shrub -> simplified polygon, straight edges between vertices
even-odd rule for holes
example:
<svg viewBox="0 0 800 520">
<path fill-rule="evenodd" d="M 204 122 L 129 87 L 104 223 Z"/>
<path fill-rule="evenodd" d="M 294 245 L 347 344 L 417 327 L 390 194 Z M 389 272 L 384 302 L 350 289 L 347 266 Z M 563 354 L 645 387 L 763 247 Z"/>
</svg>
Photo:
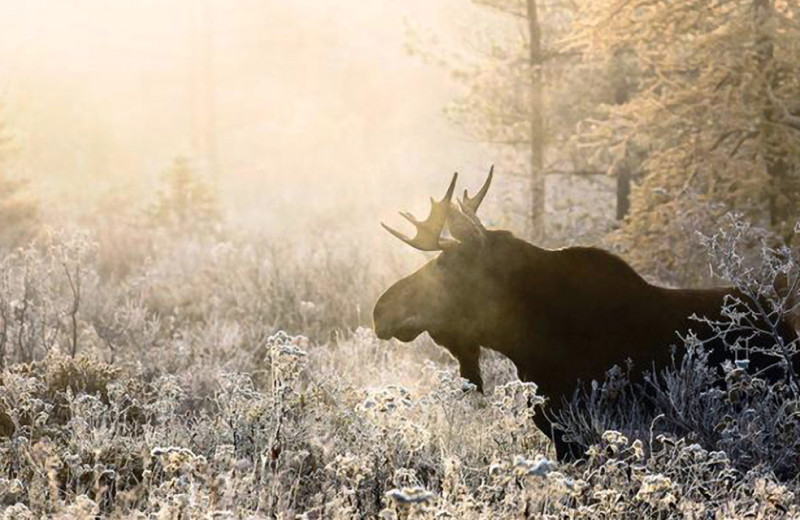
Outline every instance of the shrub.
<svg viewBox="0 0 800 520">
<path fill-rule="evenodd" d="M 696 320 L 711 331 L 710 339 L 702 340 L 691 334 L 684 337 L 683 353 L 676 351 L 672 366 L 658 374 L 648 373 L 643 383 L 631 383 L 619 366 L 609 371 L 605 381 L 578 390 L 559 420 L 569 437 L 585 446 L 599 442 L 601 434 L 608 429 L 619 430 L 629 437 L 645 441 L 655 435 L 665 435 L 698 443 L 704 450 L 725 452 L 733 468 L 743 471 L 755 468 L 764 474 L 773 473 L 783 478 L 795 478 L 800 471 L 800 389 L 797 382 L 798 346 L 796 341 L 787 344 L 778 329 L 783 319 L 793 320 L 798 309 L 796 297 L 800 272 L 793 252 L 786 248 L 770 248 L 765 234 L 732 217 L 728 217 L 726 224 L 716 235 L 702 238 L 711 255 L 715 273 L 733 283 L 749 301 L 727 298 L 720 321 L 698 316 Z M 726 343 L 731 359 L 720 367 L 711 365 L 705 344 L 717 338 L 732 338 L 735 331 L 737 341 Z M 758 348 L 748 342 L 757 333 L 774 339 L 772 348 Z M 756 357 L 770 368 L 755 372 L 749 360 Z"/>
<path fill-rule="evenodd" d="M 59 247 L 30 247 L 7 258 L 6 286 L 0 297 L 10 311 L 8 365 L 0 371 L 0 515 L 11 518 L 105 516 L 305 518 L 741 518 L 781 518 L 797 514 L 797 453 L 797 399 L 792 384 L 765 379 L 743 363 L 727 365 L 722 372 L 708 364 L 704 346 L 687 337 L 689 353 L 663 374 L 644 381 L 644 390 L 628 384 L 626 370 L 614 369 L 607 380 L 579 395 L 564 423 L 587 447 L 587 457 L 579 464 L 555 464 L 545 439 L 532 422 L 541 402 L 534 384 L 518 382 L 512 363 L 496 353 L 484 352 L 485 395 L 459 377 L 457 363 L 424 335 L 411 344 L 379 341 L 369 329 L 357 327 L 364 319 L 340 310 L 370 300 L 382 284 L 366 249 L 294 250 L 287 244 L 177 240 L 122 279 L 100 284 L 92 240 L 84 236 L 71 245 L 63 235 Z M 796 283 L 787 253 L 773 254 L 779 284 L 767 280 L 751 286 L 777 298 Z M 70 312 L 74 298 L 63 261 L 82 272 L 81 301 L 74 328 Z M 276 330 L 284 322 L 318 336 L 310 338 Z M 747 314 L 732 301 L 728 321 Z M 73 331 L 79 332 L 76 356 L 69 349 Z M 777 353 L 779 361 L 794 354 L 791 345 Z M 301 301 L 336 305 L 303 309 Z M 711 249 L 726 251 L 719 236 Z M 735 232 L 727 236 L 737 245 L 744 242 Z M 18 311 L 21 300 L 27 307 L 22 321 Z M 25 350 L 17 348 L 21 330 Z"/>
<path fill-rule="evenodd" d="M 164 229 L 172 233 L 194 235 L 210 235 L 219 231 L 221 223 L 219 204 L 213 186 L 198 173 L 187 158 L 179 156 L 175 158 L 171 166 L 164 175 L 164 182 L 157 198 L 147 210 L 148 221 L 153 227 Z"/>
</svg>

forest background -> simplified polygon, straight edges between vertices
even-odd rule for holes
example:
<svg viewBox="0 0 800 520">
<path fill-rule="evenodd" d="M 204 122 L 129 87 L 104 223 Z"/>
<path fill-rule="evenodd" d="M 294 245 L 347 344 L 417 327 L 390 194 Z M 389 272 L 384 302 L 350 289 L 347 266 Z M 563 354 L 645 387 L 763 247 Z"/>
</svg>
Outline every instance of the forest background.
<svg viewBox="0 0 800 520">
<path fill-rule="evenodd" d="M 596 446 L 588 466 L 556 466 L 530 420 L 538 405 L 533 385 L 520 384 L 507 360 L 485 352 L 487 398 L 463 391 L 451 359 L 425 336 L 410 345 L 377 341 L 370 331 L 372 306 L 381 290 L 431 257 L 402 247 L 378 226 L 403 208 L 422 218 L 455 169 L 463 186 L 475 190 L 493 163 L 497 180 L 481 211 L 483 221 L 545 246 L 598 244 L 621 255 L 649 280 L 677 287 L 745 282 L 793 272 L 800 191 L 800 5 L 784 0 L 569 1 L 517 0 L 367 2 L 219 0 L 115 2 L 0 1 L 0 92 L 0 451 L 0 505 L 7 515 L 245 514 L 312 517 L 563 514 L 698 515 L 706 511 L 780 516 L 796 505 L 791 455 L 798 452 L 797 398 L 726 379 L 730 407 L 699 413 L 714 395 L 712 380 L 677 383 L 664 392 L 685 406 L 660 426 L 667 442 L 647 440 L 600 413 L 584 415 Z M 742 395 L 768 403 L 756 417 L 741 405 Z"/>
</svg>

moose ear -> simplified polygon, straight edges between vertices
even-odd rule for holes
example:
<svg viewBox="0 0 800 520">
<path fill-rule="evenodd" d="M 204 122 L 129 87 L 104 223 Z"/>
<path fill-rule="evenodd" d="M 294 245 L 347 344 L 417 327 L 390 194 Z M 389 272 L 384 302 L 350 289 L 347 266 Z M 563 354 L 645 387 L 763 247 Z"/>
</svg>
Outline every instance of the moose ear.
<svg viewBox="0 0 800 520">
<path fill-rule="evenodd" d="M 448 228 L 451 235 L 460 242 L 483 242 L 485 239 L 486 230 L 477 218 L 476 218 L 468 211 L 463 211 L 453 205 L 449 211 L 447 223 Z"/>
</svg>

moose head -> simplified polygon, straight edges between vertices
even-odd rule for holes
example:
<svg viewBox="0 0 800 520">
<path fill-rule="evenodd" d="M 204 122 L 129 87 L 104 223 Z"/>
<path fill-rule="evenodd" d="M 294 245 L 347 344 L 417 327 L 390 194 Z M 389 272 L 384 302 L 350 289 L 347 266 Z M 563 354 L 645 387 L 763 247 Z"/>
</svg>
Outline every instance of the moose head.
<svg viewBox="0 0 800 520">
<path fill-rule="evenodd" d="M 417 250 L 442 252 L 412 274 L 396 282 L 378 299 L 373 314 L 376 334 L 382 339 L 396 338 L 402 341 L 411 341 L 423 332 L 428 332 L 437 343 L 447 348 L 461 362 L 463 375 L 480 387 L 481 381 L 477 366 L 480 345 L 485 338 L 484 323 L 498 323 L 497 314 L 508 299 L 505 291 L 499 290 L 497 265 L 502 265 L 503 248 L 495 243 L 503 232 L 486 230 L 476 214 L 491 184 L 493 173 L 493 167 L 482 187 L 474 197 L 470 197 L 466 189 L 456 205 L 452 200 L 457 178 L 456 172 L 444 196 L 440 201 L 431 200 L 431 210 L 427 219 L 421 222 L 407 212 L 399 213 L 416 227 L 416 235 L 412 238 L 384 224 L 384 229 Z"/>
</svg>

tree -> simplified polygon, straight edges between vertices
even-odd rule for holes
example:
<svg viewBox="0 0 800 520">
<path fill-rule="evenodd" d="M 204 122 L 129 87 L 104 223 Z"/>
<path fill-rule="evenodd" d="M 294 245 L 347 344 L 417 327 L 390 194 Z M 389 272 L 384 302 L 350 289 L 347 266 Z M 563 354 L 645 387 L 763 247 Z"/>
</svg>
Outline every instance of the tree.
<svg viewBox="0 0 800 520">
<path fill-rule="evenodd" d="M 22 245 L 35 236 L 39 229 L 39 208 L 35 198 L 27 191 L 27 183 L 23 180 L 16 178 L 9 173 L 10 158 L 13 144 L 13 134 L 0 121 L 0 249 L 8 249 Z"/>
<path fill-rule="evenodd" d="M 637 155 L 644 177 L 631 193 L 631 213 L 617 240 L 635 265 L 657 275 L 678 281 L 687 275 L 677 274 L 696 250 L 691 237 L 694 228 L 711 227 L 720 214 L 734 209 L 771 228 L 777 238 L 791 240 L 795 221 L 800 217 L 800 105 L 796 95 L 800 88 L 800 4 L 783 0 L 732 0 L 712 3 L 704 0 L 657 1 L 600 0 L 585 3 L 572 48 L 600 60 L 616 55 L 637 71 L 637 89 L 625 103 L 602 105 L 593 118 L 585 119 L 576 141 L 585 148 L 594 148 L 609 170 Z"/>
<path fill-rule="evenodd" d="M 527 171 L 529 178 L 529 229 L 533 237 L 540 237 L 544 231 L 544 190 L 545 156 L 548 138 L 546 127 L 543 71 L 547 58 L 543 45 L 543 32 L 537 0 L 472 0 L 476 3 L 507 18 L 505 29 L 493 35 L 473 33 L 471 45 L 476 54 L 467 60 L 468 65 L 454 66 L 453 73 L 466 87 L 466 93 L 446 108 L 446 116 L 471 137 L 482 142 L 506 147 L 518 156 L 511 160 L 522 164 L 521 156 L 527 157 Z"/>
<path fill-rule="evenodd" d="M 545 173 L 544 169 L 545 135 L 542 75 L 543 77 L 544 56 L 542 50 L 542 32 L 538 13 L 537 0 L 526 0 L 525 6 L 528 25 L 528 64 L 530 79 L 530 160 L 531 192 L 531 228 L 534 234 L 542 234 L 544 229 L 545 197 Z"/>
<path fill-rule="evenodd" d="M 148 210 L 148 214 L 153 225 L 167 229 L 171 231 L 186 234 L 208 234 L 216 232 L 220 222 L 220 214 L 218 200 L 210 184 L 204 181 L 198 173 L 192 167 L 188 159 L 180 156 L 175 158 L 171 167 L 165 174 L 164 185 L 156 200 Z"/>
<path fill-rule="evenodd" d="M 545 177 L 547 173 L 599 173 L 590 164 L 588 152 L 570 140 L 576 124 L 593 112 L 598 102 L 611 102 L 615 86 L 606 63 L 588 63 L 576 49 L 566 49 L 562 42 L 571 31 L 577 7 L 576 3 L 547 0 L 471 0 L 485 10 L 485 15 L 470 25 L 465 41 L 470 54 L 435 60 L 447 67 L 464 87 L 464 93 L 447 106 L 445 112 L 448 118 L 471 138 L 497 147 L 504 171 L 523 172 L 528 181 L 529 193 L 526 201 L 529 235 L 539 241 L 557 242 L 560 237 L 546 236 L 554 230 L 546 226 L 544 199 Z M 426 45 L 417 43 L 412 50 L 417 51 Z"/>
</svg>

